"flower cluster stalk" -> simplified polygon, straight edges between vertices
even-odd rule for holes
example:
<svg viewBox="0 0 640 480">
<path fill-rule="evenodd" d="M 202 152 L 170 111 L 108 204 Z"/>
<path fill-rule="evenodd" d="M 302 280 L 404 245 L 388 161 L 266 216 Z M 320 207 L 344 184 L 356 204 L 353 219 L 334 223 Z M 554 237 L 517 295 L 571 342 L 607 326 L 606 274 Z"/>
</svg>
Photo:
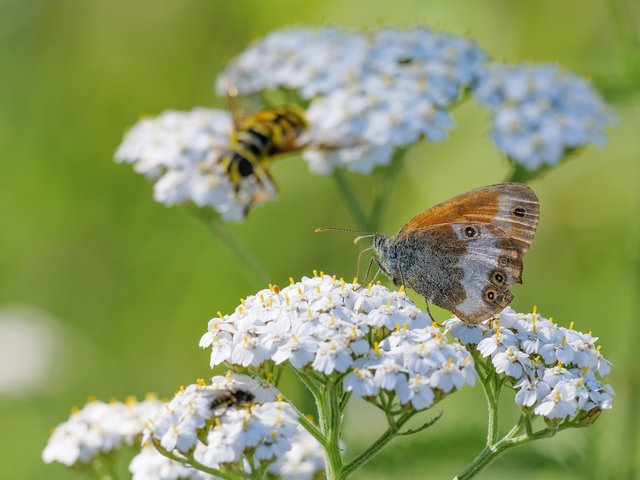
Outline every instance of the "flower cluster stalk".
<svg viewBox="0 0 640 480">
<path fill-rule="evenodd" d="M 389 165 L 380 168 L 375 172 L 376 180 L 373 203 L 370 214 L 366 213 L 365 209 L 355 194 L 353 187 L 348 180 L 343 170 L 337 168 L 333 173 L 333 177 L 340 196 L 360 230 L 371 232 L 377 232 L 385 218 L 385 214 L 392 196 L 396 182 L 402 169 L 407 150 L 406 148 L 399 148 L 395 152 Z"/>
<path fill-rule="evenodd" d="M 385 413 L 389 426 L 377 439 L 362 452 L 345 464 L 343 461 L 340 449 L 344 411 L 351 394 L 343 391 L 340 382 L 334 379 L 322 385 L 310 375 L 294 370 L 298 377 L 315 398 L 318 414 L 319 428 L 304 416 L 300 414 L 300 422 L 310 433 L 316 437 L 325 450 L 326 462 L 325 475 L 328 480 L 344 480 L 373 458 L 396 437 L 415 434 L 423 431 L 437 422 L 440 418 L 442 413 L 426 422 L 418 428 L 401 431 L 404 426 L 418 413 L 415 409 L 399 413 L 388 410 Z M 390 400 L 388 407 L 392 405 Z"/>
<path fill-rule="evenodd" d="M 204 223 L 224 247 L 239 260 L 244 267 L 244 274 L 247 281 L 253 286 L 262 285 L 267 283 L 271 280 L 271 276 L 262 264 L 244 244 L 239 239 L 232 235 L 217 214 L 211 211 L 191 206 L 189 210 L 193 215 Z"/>
<path fill-rule="evenodd" d="M 516 424 L 505 436 L 500 439 L 487 444 L 485 447 L 467 467 L 454 478 L 454 480 L 467 480 L 473 478 L 497 458 L 509 449 L 526 444 L 533 441 L 553 436 L 560 431 L 569 428 L 578 428 L 586 426 L 576 422 L 566 421 L 557 425 L 548 427 L 536 432 L 532 429 L 530 414 L 526 413 L 522 413 L 520 418 Z"/>
<path fill-rule="evenodd" d="M 528 408 L 522 408 L 521 415 L 516 423 L 507 434 L 499 439 L 499 399 L 507 378 L 496 373 L 491 364 L 483 358 L 478 349 L 471 347 L 475 363 L 476 373 L 484 391 L 488 409 L 487 438 L 485 446 L 477 456 L 456 476 L 453 480 L 469 480 L 477 475 L 497 458 L 508 450 L 540 439 L 552 437 L 558 432 L 568 428 L 580 428 L 588 426 L 597 418 L 598 412 L 591 418 L 591 412 L 583 413 L 575 417 L 562 420 L 546 420 L 546 427 L 536 431 L 532 425 L 534 420 L 532 410 Z"/>
<path fill-rule="evenodd" d="M 240 473 L 238 474 L 227 472 L 207 466 L 196 460 L 193 455 L 182 457 L 171 452 L 162 447 L 159 441 L 153 439 L 152 442 L 157 451 L 166 457 L 176 462 L 191 466 L 196 469 L 209 474 L 214 475 L 224 480 L 242 480 L 251 478 L 251 476 L 245 475 Z"/>
<path fill-rule="evenodd" d="M 350 214 L 357 225 L 359 229 L 366 231 L 373 231 L 368 217 L 364 209 L 353 190 L 353 189 L 345 175 L 345 172 L 337 168 L 332 175 L 339 193 Z"/>
</svg>

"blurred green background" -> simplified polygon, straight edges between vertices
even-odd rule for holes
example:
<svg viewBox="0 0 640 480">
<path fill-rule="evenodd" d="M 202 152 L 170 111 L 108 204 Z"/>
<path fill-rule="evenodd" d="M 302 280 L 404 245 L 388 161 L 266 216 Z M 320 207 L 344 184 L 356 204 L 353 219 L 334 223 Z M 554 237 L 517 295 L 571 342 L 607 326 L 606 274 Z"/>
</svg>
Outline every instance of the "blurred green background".
<svg viewBox="0 0 640 480">
<path fill-rule="evenodd" d="M 111 157 L 125 130 L 144 113 L 153 114 L 169 108 L 224 105 L 213 93 L 212 83 L 227 61 L 255 38 L 284 25 L 330 23 L 351 27 L 427 24 L 470 36 L 495 58 L 511 61 L 548 60 L 594 80 L 604 91 L 621 123 L 608 131 L 609 143 L 604 149 L 591 147 L 532 185 L 541 199 L 541 221 L 537 238 L 525 261 L 525 285 L 514 289 L 516 310 L 528 311 L 537 303 L 542 314 L 600 336 L 604 354 L 615 364 L 611 381 L 617 392 L 613 411 L 605 412 L 591 429 L 568 432 L 508 453 L 479 477 L 525 479 L 636 478 L 639 459 L 638 287 L 640 124 L 640 96 L 633 87 L 638 84 L 638 2 L 587 0 L 494 0 L 298 1 L 16 0 L 0 0 L 0 227 L 0 306 L 31 305 L 58 319 L 64 348 L 41 391 L 25 395 L 0 396 L 0 478 L 71 478 L 63 466 L 42 464 L 40 457 L 51 427 L 67 418 L 70 406 L 82 404 L 89 393 L 105 399 L 153 391 L 169 396 L 178 386 L 209 375 L 208 352 L 198 349 L 198 340 L 215 310 L 229 311 L 256 286 L 238 273 L 237 262 L 197 220 L 179 208 L 168 209 L 152 201 L 150 185 L 128 167 L 114 164 Z M 353 226 L 330 178 L 310 175 L 302 159 L 291 158 L 273 166 L 281 188 L 280 199 L 255 210 L 244 224 L 230 228 L 263 261 L 276 283 L 285 284 L 290 274 L 297 278 L 315 268 L 347 277 L 354 276 L 356 252 L 349 235 L 312 233 L 320 225 Z M 489 142 L 486 114 L 470 102 L 453 113 L 458 125 L 445 144 L 421 144 L 410 151 L 383 230 L 392 233 L 414 213 L 466 189 L 503 180 L 508 166 Z M 483 447 L 487 409 L 479 386 L 453 395 L 443 403 L 444 417 L 435 427 L 417 436 L 396 442 L 355 478 L 451 478 Z M 370 420 L 377 414 L 359 404 L 348 414 L 346 439 L 352 453 L 373 439 L 383 423 Z M 365 201 L 370 179 L 351 176 Z M 515 416 L 511 395 L 506 394 L 504 414 Z M 22 354 L 37 355 L 35 342 Z"/>
</svg>

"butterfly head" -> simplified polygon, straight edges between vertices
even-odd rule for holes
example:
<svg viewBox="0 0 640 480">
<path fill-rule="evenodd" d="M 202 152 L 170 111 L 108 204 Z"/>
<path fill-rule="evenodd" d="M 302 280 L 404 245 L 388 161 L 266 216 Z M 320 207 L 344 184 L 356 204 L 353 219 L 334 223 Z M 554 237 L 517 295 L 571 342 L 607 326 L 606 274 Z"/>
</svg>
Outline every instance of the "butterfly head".
<svg viewBox="0 0 640 480">
<path fill-rule="evenodd" d="M 395 245 L 391 238 L 389 236 L 381 234 L 376 234 L 373 238 L 372 248 L 377 255 L 379 259 L 378 265 L 385 274 L 391 277 L 395 284 L 400 284 L 399 252 L 398 245 Z"/>
<path fill-rule="evenodd" d="M 383 258 L 388 256 L 390 248 L 390 239 L 387 235 L 381 234 L 374 234 L 373 239 L 372 246 L 374 251 L 379 257 Z"/>
</svg>

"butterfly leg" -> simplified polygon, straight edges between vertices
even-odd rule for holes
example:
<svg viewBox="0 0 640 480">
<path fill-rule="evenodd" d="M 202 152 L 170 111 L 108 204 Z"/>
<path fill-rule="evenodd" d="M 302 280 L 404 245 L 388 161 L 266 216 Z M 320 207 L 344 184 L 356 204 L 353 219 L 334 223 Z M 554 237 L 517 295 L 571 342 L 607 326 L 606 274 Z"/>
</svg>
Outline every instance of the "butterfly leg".
<svg viewBox="0 0 640 480">
<path fill-rule="evenodd" d="M 370 284 L 374 284 L 377 278 L 380 273 L 380 269 L 378 269 L 372 279 L 369 283 Z"/>
<path fill-rule="evenodd" d="M 369 276 L 372 265 L 374 263 L 378 264 L 377 259 L 373 256 L 370 260 L 363 280 L 356 289 L 357 290 L 361 288 L 365 283 Z M 375 274 L 374 279 L 376 278 L 380 270 Z M 364 250 L 362 253 L 367 250 Z"/>
<path fill-rule="evenodd" d="M 428 300 L 425 297 L 425 303 L 427 312 L 433 323 L 440 327 L 444 327 L 444 325 L 443 325 L 436 321 L 436 320 L 433 314 L 431 313 Z"/>
<path fill-rule="evenodd" d="M 363 250 L 358 254 L 357 263 L 356 277 L 359 278 L 360 276 L 360 269 L 361 259 L 362 255 L 368 251 L 372 250 L 373 247 L 370 247 Z M 369 263 L 369 265 L 367 269 L 367 273 L 368 273 L 371 267 L 372 261 L 373 263 L 373 257 L 372 257 Z"/>
<path fill-rule="evenodd" d="M 406 285 L 404 277 L 401 266 L 399 266 L 398 269 L 399 274 L 400 278 L 400 283 L 403 289 L 406 290 Z"/>
<path fill-rule="evenodd" d="M 426 309 L 428 314 L 432 321 L 433 322 L 437 324 L 438 326 L 443 327 L 437 322 L 436 322 L 434 317 L 430 310 L 429 306 L 429 302 L 425 299 Z M 402 287 L 406 290 L 406 286 L 403 273 L 401 268 L 398 269 L 399 273 Z"/>
</svg>

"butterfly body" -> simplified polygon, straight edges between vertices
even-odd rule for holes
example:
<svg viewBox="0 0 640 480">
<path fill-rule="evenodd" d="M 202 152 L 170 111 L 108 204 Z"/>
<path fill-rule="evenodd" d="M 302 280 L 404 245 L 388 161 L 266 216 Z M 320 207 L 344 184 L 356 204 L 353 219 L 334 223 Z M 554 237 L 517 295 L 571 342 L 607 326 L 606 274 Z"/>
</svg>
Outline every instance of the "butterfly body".
<svg viewBox="0 0 640 480">
<path fill-rule="evenodd" d="M 409 286 L 429 302 L 451 311 L 466 323 L 478 323 L 493 316 L 511 303 L 514 295 L 508 290 L 511 285 L 522 282 L 522 258 L 533 238 L 538 221 L 539 205 L 536 196 L 529 187 L 519 184 L 499 184 L 467 192 L 431 208 L 407 222 L 395 236 L 374 235 L 373 247 L 379 258 L 376 262 L 382 271 L 390 277 L 395 284 Z"/>
</svg>

